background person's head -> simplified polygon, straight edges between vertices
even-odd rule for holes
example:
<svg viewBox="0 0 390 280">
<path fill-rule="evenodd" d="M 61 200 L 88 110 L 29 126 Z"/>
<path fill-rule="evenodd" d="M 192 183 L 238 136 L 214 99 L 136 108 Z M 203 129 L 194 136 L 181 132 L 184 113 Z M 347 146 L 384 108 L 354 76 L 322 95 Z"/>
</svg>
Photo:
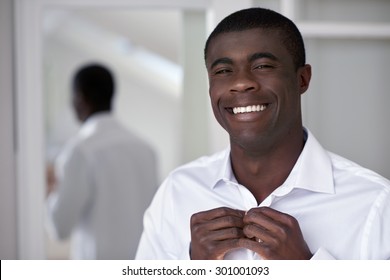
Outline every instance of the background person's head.
<svg viewBox="0 0 390 280">
<path fill-rule="evenodd" d="M 262 28 L 270 31 L 271 32 L 279 32 L 283 42 L 283 43 L 293 58 L 296 69 L 305 65 L 306 62 L 304 42 L 301 33 L 293 22 L 284 16 L 272 10 L 261 8 L 250 8 L 235 12 L 223 19 L 215 28 L 206 41 L 204 52 L 204 58 L 207 59 L 208 48 L 213 39 L 223 33 L 242 31 L 250 29 Z"/>
<path fill-rule="evenodd" d="M 111 111 L 114 94 L 114 79 L 112 74 L 105 66 L 98 64 L 90 64 L 80 68 L 75 74 L 73 80 L 73 89 L 72 101 L 75 112 L 79 121 L 83 122 L 94 113 L 101 112 L 107 112 Z"/>
</svg>

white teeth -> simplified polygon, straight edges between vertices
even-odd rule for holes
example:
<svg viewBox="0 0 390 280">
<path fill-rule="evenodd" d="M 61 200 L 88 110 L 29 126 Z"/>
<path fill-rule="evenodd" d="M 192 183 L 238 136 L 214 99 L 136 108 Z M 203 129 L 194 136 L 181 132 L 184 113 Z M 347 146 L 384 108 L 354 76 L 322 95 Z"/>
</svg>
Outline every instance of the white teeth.
<svg viewBox="0 0 390 280">
<path fill-rule="evenodd" d="M 245 113 L 256 112 L 263 111 L 268 107 L 265 105 L 251 105 L 253 106 L 239 107 L 234 107 L 233 109 L 233 113 L 236 114 L 241 113 Z"/>
</svg>

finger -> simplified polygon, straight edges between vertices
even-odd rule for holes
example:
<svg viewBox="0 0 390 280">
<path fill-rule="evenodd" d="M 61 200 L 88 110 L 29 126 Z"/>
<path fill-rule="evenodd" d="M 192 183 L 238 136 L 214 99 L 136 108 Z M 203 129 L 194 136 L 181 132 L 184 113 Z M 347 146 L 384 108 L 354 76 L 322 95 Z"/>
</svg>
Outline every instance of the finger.
<svg viewBox="0 0 390 280">
<path fill-rule="evenodd" d="M 288 215 L 269 208 L 262 207 L 262 208 L 251 209 L 247 214 L 244 219 L 245 226 L 244 227 L 244 233 L 249 239 L 254 237 L 263 241 L 270 245 L 274 244 L 281 241 L 282 242 L 286 241 L 294 228 L 294 218 Z"/>
<path fill-rule="evenodd" d="M 254 224 L 248 224 L 243 227 L 243 231 L 245 235 L 247 238 L 255 240 L 255 241 L 261 237 L 263 238 L 260 240 L 264 240 L 264 235 L 266 234 L 266 230 L 262 227 L 258 225 Z"/>
<path fill-rule="evenodd" d="M 260 214 L 269 218 L 270 219 L 280 223 L 288 224 L 292 221 L 290 220 L 295 220 L 293 217 L 285 213 L 281 212 L 269 207 L 257 207 L 259 208 L 254 208 L 250 209 L 247 213 L 252 213 L 254 212 Z"/>
<path fill-rule="evenodd" d="M 234 216 L 223 216 L 225 217 L 221 217 L 208 222 L 209 226 L 209 230 L 216 230 L 226 228 L 233 228 L 231 227 L 241 228 L 241 230 L 244 226 L 244 223 L 242 218 Z"/>
<path fill-rule="evenodd" d="M 268 215 L 266 214 L 263 208 L 253 208 L 248 211 L 243 219 L 243 221 L 245 225 L 249 225 L 253 224 L 257 225 L 263 229 L 265 230 L 269 230 L 273 228 L 274 226 L 279 224 L 279 221 L 276 220 L 272 218 Z"/>
<path fill-rule="evenodd" d="M 207 238 L 214 241 L 222 241 L 230 239 L 237 239 L 245 237 L 244 233 L 242 228 L 234 227 L 229 227 L 231 228 L 226 228 L 213 231 L 209 232 Z"/>
<path fill-rule="evenodd" d="M 234 216 L 242 219 L 244 217 L 245 213 L 244 211 L 240 210 L 233 209 L 226 207 L 219 207 L 221 208 L 217 208 L 205 211 L 200 212 L 193 214 L 191 218 L 191 222 L 198 223 L 196 222 L 203 221 L 212 220 L 220 217 L 227 216 Z"/>
<path fill-rule="evenodd" d="M 200 227 L 207 230 L 208 231 L 213 231 L 228 228 L 241 228 L 241 230 L 244 226 L 244 223 L 242 218 L 241 217 L 231 216 L 222 216 L 224 217 L 219 217 L 212 220 L 208 220 L 204 221 L 205 220 L 197 221 L 193 220 L 191 223 L 191 227 L 195 229 L 196 228 Z"/>
<path fill-rule="evenodd" d="M 276 234 L 283 230 L 287 230 L 296 226 L 297 222 L 295 218 L 287 214 L 278 211 L 268 207 L 261 207 L 259 208 L 254 208 L 248 211 L 243 220 L 245 224 L 256 224 L 267 230 L 272 232 Z"/>
</svg>

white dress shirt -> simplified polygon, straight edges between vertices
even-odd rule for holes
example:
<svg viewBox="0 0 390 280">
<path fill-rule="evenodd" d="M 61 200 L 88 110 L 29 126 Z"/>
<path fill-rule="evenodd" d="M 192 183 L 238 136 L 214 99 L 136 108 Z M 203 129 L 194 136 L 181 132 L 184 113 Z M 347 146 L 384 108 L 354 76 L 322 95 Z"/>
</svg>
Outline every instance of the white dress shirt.
<svg viewBox="0 0 390 280">
<path fill-rule="evenodd" d="M 145 142 L 134 135 L 126 129 L 109 114 L 105 113 L 91 115 L 82 126 L 77 136 L 68 143 L 56 161 L 55 169 L 58 182 L 58 191 L 50 195 L 47 201 L 48 216 L 50 232 L 58 238 L 64 239 L 72 235 L 71 244 L 71 259 L 127 259 L 134 258 L 137 247 L 142 231 L 142 217 L 145 210 L 150 203 L 157 188 L 156 162 L 154 152 Z"/>
<path fill-rule="evenodd" d="M 195 213 L 223 206 L 246 211 L 254 207 L 267 206 L 295 217 L 298 221 L 306 241 L 315 259 L 390 259 L 390 182 L 377 174 L 339 156 L 324 150 L 311 133 L 307 132 L 307 141 L 300 156 L 286 181 L 258 205 L 254 196 L 243 186 L 237 183 L 231 168 L 229 149 L 208 157 L 203 157 L 173 171 L 160 187 L 144 217 L 144 231 L 136 254 L 136 259 L 189 259 L 189 249 L 191 237 L 190 228 L 190 216 Z M 244 248 L 227 253 L 225 259 L 260 259 L 256 253 Z"/>
</svg>

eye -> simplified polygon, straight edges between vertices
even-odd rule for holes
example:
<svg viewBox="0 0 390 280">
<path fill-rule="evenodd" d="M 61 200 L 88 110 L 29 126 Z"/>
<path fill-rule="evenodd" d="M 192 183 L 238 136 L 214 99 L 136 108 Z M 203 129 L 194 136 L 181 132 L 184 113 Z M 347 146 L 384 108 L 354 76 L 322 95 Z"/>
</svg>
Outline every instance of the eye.
<svg viewBox="0 0 390 280">
<path fill-rule="evenodd" d="M 254 69 L 268 69 L 273 68 L 273 66 L 269 64 L 261 64 L 256 66 L 255 65 Z"/>
<path fill-rule="evenodd" d="M 222 69 L 218 69 L 215 71 L 214 72 L 215 75 L 227 74 L 232 72 L 232 70 L 227 68 L 220 68 Z"/>
</svg>

